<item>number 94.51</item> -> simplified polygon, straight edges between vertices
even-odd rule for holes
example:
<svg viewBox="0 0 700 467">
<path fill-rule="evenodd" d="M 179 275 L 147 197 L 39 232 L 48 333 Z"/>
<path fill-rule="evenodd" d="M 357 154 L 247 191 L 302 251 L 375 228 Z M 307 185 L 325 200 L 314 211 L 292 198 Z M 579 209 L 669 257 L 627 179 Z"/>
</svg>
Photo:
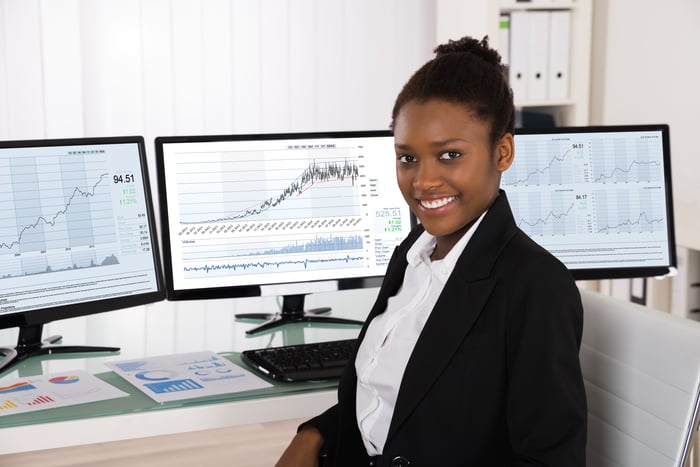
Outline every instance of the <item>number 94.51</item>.
<svg viewBox="0 0 700 467">
<path fill-rule="evenodd" d="M 132 183 L 136 180 L 133 174 L 116 174 L 114 175 L 113 176 L 113 181 L 115 184 L 120 183 Z"/>
</svg>

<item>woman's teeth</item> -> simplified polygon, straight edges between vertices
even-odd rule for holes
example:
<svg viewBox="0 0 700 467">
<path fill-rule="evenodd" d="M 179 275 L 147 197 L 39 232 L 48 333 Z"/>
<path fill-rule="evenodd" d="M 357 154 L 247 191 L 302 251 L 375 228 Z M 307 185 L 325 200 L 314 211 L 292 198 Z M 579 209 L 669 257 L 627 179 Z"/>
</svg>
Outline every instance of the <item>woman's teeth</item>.
<svg viewBox="0 0 700 467">
<path fill-rule="evenodd" d="M 429 209 L 435 209 L 444 206 L 454 200 L 456 198 L 453 196 L 435 200 L 421 200 L 420 203 L 422 207 Z"/>
</svg>

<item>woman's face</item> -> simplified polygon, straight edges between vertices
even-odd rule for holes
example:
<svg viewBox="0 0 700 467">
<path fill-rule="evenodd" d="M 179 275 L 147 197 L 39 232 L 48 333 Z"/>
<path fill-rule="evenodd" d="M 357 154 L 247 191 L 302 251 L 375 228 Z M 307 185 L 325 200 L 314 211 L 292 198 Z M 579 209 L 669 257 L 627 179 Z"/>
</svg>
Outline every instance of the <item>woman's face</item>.
<svg viewBox="0 0 700 467">
<path fill-rule="evenodd" d="M 438 238 L 434 256 L 435 260 L 444 257 L 480 215 L 491 205 L 498 193 L 501 173 L 511 165 L 513 158 L 513 136 L 507 133 L 493 148 L 490 142 L 490 123 L 476 120 L 467 106 L 433 98 L 425 102 L 409 101 L 401 109 L 394 123 L 397 177 L 399 188 L 411 209 L 428 232 Z"/>
</svg>

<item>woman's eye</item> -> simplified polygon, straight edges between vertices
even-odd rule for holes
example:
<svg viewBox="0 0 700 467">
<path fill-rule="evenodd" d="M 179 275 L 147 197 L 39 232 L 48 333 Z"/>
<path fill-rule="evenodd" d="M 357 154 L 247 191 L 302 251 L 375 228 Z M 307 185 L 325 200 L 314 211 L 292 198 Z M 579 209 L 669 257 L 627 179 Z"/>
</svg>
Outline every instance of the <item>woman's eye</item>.
<svg viewBox="0 0 700 467">
<path fill-rule="evenodd" d="M 406 154 L 400 154 L 397 156 L 397 160 L 402 163 L 410 163 L 415 161 L 415 159 L 413 156 Z"/>
<path fill-rule="evenodd" d="M 440 155 L 440 159 L 445 160 L 450 160 L 458 158 L 462 155 L 460 152 L 454 151 L 446 151 Z"/>
</svg>

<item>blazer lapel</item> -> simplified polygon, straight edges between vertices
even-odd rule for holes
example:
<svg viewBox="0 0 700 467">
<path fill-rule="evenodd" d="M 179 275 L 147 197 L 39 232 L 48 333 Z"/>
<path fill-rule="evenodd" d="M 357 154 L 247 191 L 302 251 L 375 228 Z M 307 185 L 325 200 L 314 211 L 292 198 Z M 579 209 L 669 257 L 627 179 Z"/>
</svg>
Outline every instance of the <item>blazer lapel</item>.
<svg viewBox="0 0 700 467">
<path fill-rule="evenodd" d="M 437 379 L 472 327 L 487 303 L 496 281 L 490 277 L 491 270 L 502 249 L 516 231 L 515 224 L 504 193 L 502 191 L 461 255 L 432 312 L 425 325 L 407 365 L 402 381 L 388 435 L 387 442 L 389 441 Z"/>
<path fill-rule="evenodd" d="M 422 226 L 411 231 L 403 243 L 395 249 L 389 264 L 390 268 L 386 271 L 383 282 L 376 300 L 366 319 L 358 338 L 362 340 L 370 321 L 376 316 L 384 312 L 388 303 L 388 299 L 396 294 L 402 284 L 407 266 L 406 253 L 424 231 Z"/>
<path fill-rule="evenodd" d="M 493 289 L 494 281 L 486 280 L 475 283 L 465 283 L 460 280 L 451 280 L 441 296 L 425 326 L 407 366 L 402 381 L 388 435 L 387 441 L 403 423 L 423 397 L 428 392 L 476 321 Z M 459 312 L 453 312 L 454 308 L 459 308 Z"/>
</svg>

